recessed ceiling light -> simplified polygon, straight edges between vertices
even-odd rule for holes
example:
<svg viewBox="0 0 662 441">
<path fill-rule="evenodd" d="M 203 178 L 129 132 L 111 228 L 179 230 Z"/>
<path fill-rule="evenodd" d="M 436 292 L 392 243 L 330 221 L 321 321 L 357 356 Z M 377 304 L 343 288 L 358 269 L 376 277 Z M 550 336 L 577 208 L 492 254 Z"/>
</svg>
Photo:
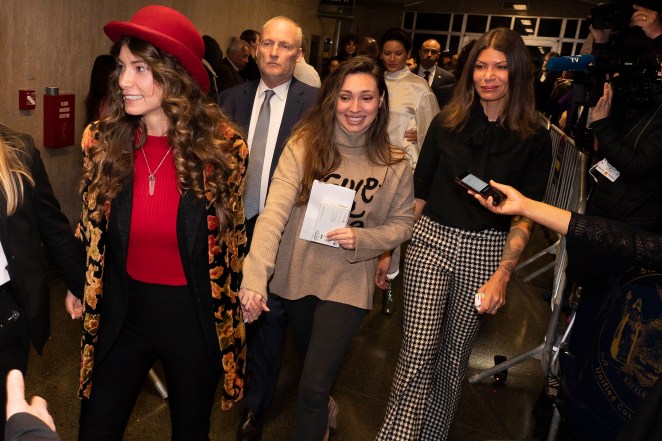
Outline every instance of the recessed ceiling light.
<svg viewBox="0 0 662 441">
<path fill-rule="evenodd" d="M 525 28 L 525 31 L 528 33 L 533 34 L 534 32 L 533 28 Z"/>
<path fill-rule="evenodd" d="M 527 26 L 531 26 L 532 24 L 531 20 L 527 19 L 521 19 L 520 21 L 522 25 Z"/>
<path fill-rule="evenodd" d="M 524 11 L 528 10 L 528 3 L 521 2 L 505 1 L 507 2 L 503 2 L 503 9 L 509 10 Z"/>
</svg>

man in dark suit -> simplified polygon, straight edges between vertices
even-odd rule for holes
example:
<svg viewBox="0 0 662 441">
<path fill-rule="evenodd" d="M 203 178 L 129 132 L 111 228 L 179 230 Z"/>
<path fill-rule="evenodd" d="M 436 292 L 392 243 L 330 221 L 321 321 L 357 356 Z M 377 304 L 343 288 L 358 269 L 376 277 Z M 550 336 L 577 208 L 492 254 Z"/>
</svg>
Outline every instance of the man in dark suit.
<svg viewBox="0 0 662 441">
<path fill-rule="evenodd" d="M 268 184 L 294 125 L 315 102 L 317 89 L 307 85 L 293 77 L 296 62 L 301 56 L 302 29 L 287 17 L 275 17 L 265 23 L 262 30 L 262 39 L 257 50 L 257 62 L 261 76 L 260 80 L 241 84 L 222 92 L 219 99 L 219 104 L 225 115 L 238 124 L 245 133 L 250 153 L 244 200 L 248 240 L 250 245 L 257 215 L 251 207 L 255 206 L 258 213 L 264 208 Z M 282 303 L 276 296 L 271 295 L 265 302 L 269 310 L 248 327 L 247 334 L 247 380 L 245 390 L 245 407 L 238 432 L 239 441 L 260 439 L 264 415 L 273 398 L 280 368 L 287 320 Z M 266 99 L 270 107 L 267 134 L 255 133 L 259 122 Z M 259 176 L 259 195 L 248 191 L 249 183 L 254 172 Z M 262 159 L 256 156 L 258 140 L 267 137 Z M 261 164 L 258 170 L 251 167 L 251 162 Z"/>
<path fill-rule="evenodd" d="M 248 44 L 244 41 L 233 36 L 226 52 L 226 56 L 220 63 L 217 75 L 217 86 L 220 92 L 241 83 L 245 82 L 244 78 L 240 75 L 240 70 L 245 67 L 248 61 L 250 50 Z"/>
<path fill-rule="evenodd" d="M 30 342 L 40 355 L 50 335 L 50 311 L 49 266 L 43 252 L 43 247 L 47 250 L 69 289 L 79 296 L 83 295 L 84 267 L 84 252 L 75 239 L 69 223 L 55 197 L 39 152 L 35 147 L 32 137 L 16 132 L 0 123 L 0 155 L 2 166 L 0 170 L 0 376 L 3 380 L 11 369 L 20 369 L 23 373 L 27 371 Z M 0 440 L 4 440 L 5 410 L 3 405 L 0 415 Z M 6 390 L 3 383 L 0 392 L 0 403 L 6 402 Z"/>
<path fill-rule="evenodd" d="M 430 86 L 437 99 L 440 109 L 447 100 L 445 91 L 450 90 L 450 87 L 443 88 L 443 86 L 451 85 L 455 83 L 455 77 L 451 73 L 437 65 L 441 52 L 441 46 L 435 39 L 430 39 L 423 42 L 419 52 L 419 66 L 413 72 L 426 80 Z"/>
</svg>

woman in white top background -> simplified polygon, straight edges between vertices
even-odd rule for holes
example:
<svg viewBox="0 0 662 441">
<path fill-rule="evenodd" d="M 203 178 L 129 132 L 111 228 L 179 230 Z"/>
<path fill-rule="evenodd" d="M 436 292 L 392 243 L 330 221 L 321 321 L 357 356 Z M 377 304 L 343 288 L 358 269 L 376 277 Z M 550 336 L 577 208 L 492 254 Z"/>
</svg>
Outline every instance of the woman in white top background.
<svg viewBox="0 0 662 441">
<path fill-rule="evenodd" d="M 409 35 L 403 30 L 399 28 L 391 28 L 385 32 L 380 42 L 381 50 L 381 57 L 386 70 L 385 79 L 389 94 L 390 116 L 388 130 L 391 143 L 405 151 L 408 155 L 412 165 L 412 169 L 415 169 L 421 146 L 428 128 L 432 120 L 439 112 L 439 107 L 436 99 L 427 82 L 422 78 L 411 72 L 405 63 L 412 49 L 412 41 Z M 404 132 L 417 131 L 412 137 Z"/>
<path fill-rule="evenodd" d="M 384 33 L 380 42 L 382 62 L 385 68 L 385 80 L 388 90 L 390 111 L 389 116 L 388 133 L 391 144 L 405 151 L 412 165 L 412 170 L 415 169 L 422 144 L 431 121 L 440 111 L 436 97 L 425 80 L 412 72 L 406 64 L 406 60 L 411 55 L 412 41 L 409 35 L 401 28 L 391 28 Z M 392 314 L 395 302 L 390 282 L 397 276 L 398 272 L 385 274 L 390 266 L 391 257 L 389 252 L 381 257 L 376 276 L 376 284 L 384 290 L 382 309 L 385 314 Z M 395 260 L 399 259 L 399 253 L 396 253 Z"/>
</svg>

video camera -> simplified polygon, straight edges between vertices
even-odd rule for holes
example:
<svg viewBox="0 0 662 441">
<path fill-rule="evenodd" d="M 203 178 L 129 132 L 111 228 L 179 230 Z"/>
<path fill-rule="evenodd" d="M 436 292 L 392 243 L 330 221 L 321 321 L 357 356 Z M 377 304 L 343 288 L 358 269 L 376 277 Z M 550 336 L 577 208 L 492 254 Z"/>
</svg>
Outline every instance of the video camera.
<svg viewBox="0 0 662 441">
<path fill-rule="evenodd" d="M 588 24 L 592 25 L 594 29 L 620 29 L 628 25 L 634 10 L 631 2 L 616 2 L 614 3 L 602 3 L 596 6 L 591 9 L 589 17 L 587 18 Z"/>
<path fill-rule="evenodd" d="M 573 95 L 572 100 L 580 109 L 576 115 L 577 120 L 568 122 L 567 132 L 575 137 L 576 145 L 582 150 L 593 151 L 593 139 L 591 131 L 586 127 L 588 108 L 593 107 L 602 95 L 605 81 L 610 81 L 614 92 L 612 108 L 613 112 L 625 112 L 629 109 L 649 107 L 662 100 L 662 83 L 659 75 L 660 65 L 655 56 L 648 52 L 651 47 L 651 41 L 643 32 L 639 26 L 629 26 L 634 9 L 631 2 L 599 4 L 592 9 L 589 18 L 594 29 L 611 29 L 609 44 L 600 45 L 594 44 L 592 55 L 551 58 L 547 63 L 546 68 L 548 72 L 568 71 L 572 72 Z M 641 0 L 637 4 L 646 2 Z"/>
<path fill-rule="evenodd" d="M 594 49 L 594 55 L 587 55 L 568 57 L 557 57 L 549 60 L 546 67 L 548 71 L 559 71 L 566 70 L 574 72 L 574 94 L 573 102 L 593 107 L 601 96 L 605 81 L 611 82 L 614 92 L 614 102 L 628 106 L 646 106 L 662 99 L 662 83 L 659 75 L 660 63 L 644 51 L 649 46 L 650 40 L 638 26 L 629 26 L 634 9 L 631 2 L 602 3 L 592 8 L 588 18 L 594 29 L 611 29 L 610 44 L 598 52 Z M 639 0 L 638 4 L 647 2 Z"/>
</svg>

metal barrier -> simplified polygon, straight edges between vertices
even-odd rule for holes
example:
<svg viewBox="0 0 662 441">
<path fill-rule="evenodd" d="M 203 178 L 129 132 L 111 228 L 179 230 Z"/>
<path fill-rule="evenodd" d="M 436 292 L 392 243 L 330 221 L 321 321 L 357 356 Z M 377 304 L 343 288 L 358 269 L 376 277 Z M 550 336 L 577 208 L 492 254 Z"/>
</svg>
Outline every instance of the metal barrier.
<svg viewBox="0 0 662 441">
<path fill-rule="evenodd" d="M 586 191 L 580 192 L 584 185 L 585 168 L 587 157 L 575 147 L 574 141 L 558 128 L 547 123 L 552 141 L 552 154 L 553 159 L 545 193 L 542 200 L 546 203 L 564 209 L 577 211 L 580 205 L 585 203 Z M 548 254 L 555 254 L 559 246 L 559 239 L 555 243 L 522 262 L 515 268 L 515 272 L 520 271 Z M 527 283 L 543 273 L 551 269 L 557 264 L 553 261 L 526 276 L 523 280 Z M 580 165 L 584 160 L 584 168 Z"/>
<path fill-rule="evenodd" d="M 586 190 L 585 186 L 588 156 L 576 148 L 573 140 L 569 138 L 557 127 L 548 125 L 552 139 L 553 164 L 551 168 L 546 192 L 542 201 L 557 207 L 582 213 L 586 203 Z M 545 376 L 556 375 L 556 362 L 554 355 L 562 341 L 557 341 L 558 324 L 560 319 L 566 283 L 565 272 L 567 261 L 567 255 L 565 247 L 565 238 L 561 237 L 553 245 L 540 252 L 517 268 L 525 265 L 545 254 L 554 253 L 557 257 L 550 265 L 554 270 L 551 304 L 552 313 L 544 340 L 541 344 L 526 352 L 470 377 L 468 381 L 474 383 L 507 369 L 529 358 L 540 357 L 542 370 Z M 539 269 L 536 274 L 523 279 L 527 281 L 540 273 Z"/>
</svg>

